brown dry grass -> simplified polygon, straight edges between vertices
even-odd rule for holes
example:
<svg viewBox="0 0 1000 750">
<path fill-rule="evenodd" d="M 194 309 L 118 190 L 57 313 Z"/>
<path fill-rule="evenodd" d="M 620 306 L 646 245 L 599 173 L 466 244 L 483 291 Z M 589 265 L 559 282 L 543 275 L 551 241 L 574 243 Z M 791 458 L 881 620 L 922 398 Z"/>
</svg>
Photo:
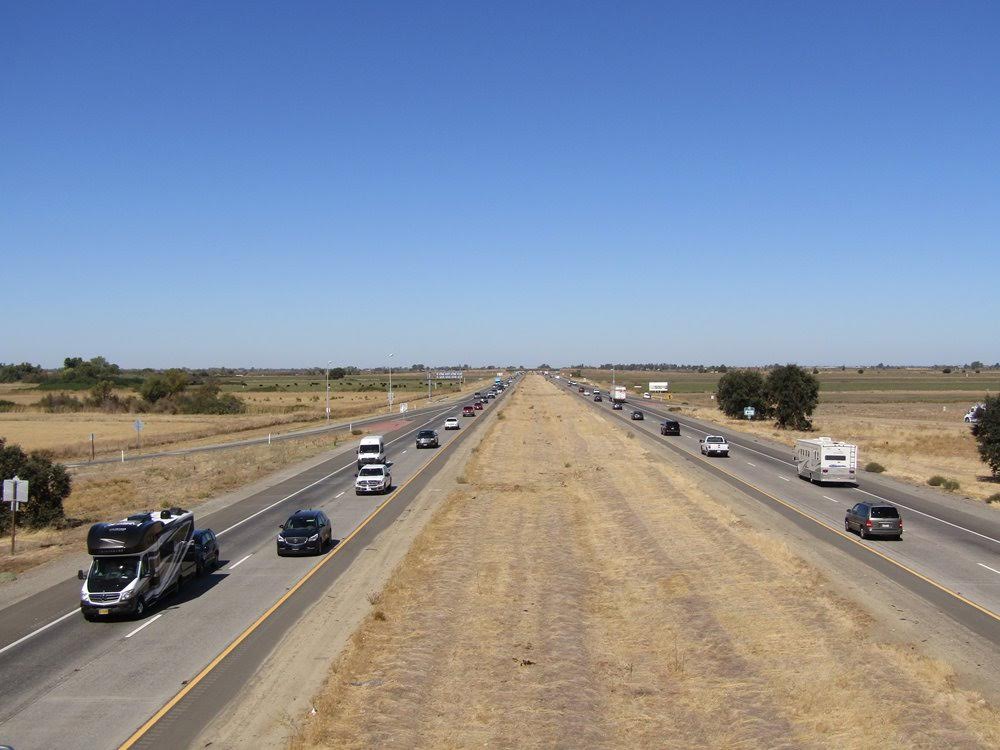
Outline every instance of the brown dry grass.
<svg viewBox="0 0 1000 750">
<path fill-rule="evenodd" d="M 516 392 L 466 468 L 468 483 L 455 490 L 413 547 L 378 600 L 378 616 L 369 617 L 338 661 L 293 747 L 740 747 L 996 747 L 1000 742 L 1000 714 L 975 696 L 953 688 L 949 667 L 869 637 L 870 618 L 835 594 L 822 576 L 769 533 L 758 532 L 734 515 L 714 487 L 677 458 L 649 455 L 641 444 L 539 379 L 531 377 Z M 858 722 L 858 707 L 878 721 Z"/>
</svg>

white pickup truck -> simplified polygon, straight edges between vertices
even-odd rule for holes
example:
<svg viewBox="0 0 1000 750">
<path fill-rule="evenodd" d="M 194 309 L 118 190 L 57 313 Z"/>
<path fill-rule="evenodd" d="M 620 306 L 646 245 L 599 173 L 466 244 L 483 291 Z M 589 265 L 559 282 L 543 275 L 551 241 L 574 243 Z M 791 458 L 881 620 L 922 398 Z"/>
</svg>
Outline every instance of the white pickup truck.
<svg viewBox="0 0 1000 750">
<path fill-rule="evenodd" d="M 729 446 L 727 441 L 724 437 L 716 435 L 709 435 L 700 441 L 702 455 L 711 456 L 719 456 L 728 457 L 729 453 Z"/>
</svg>

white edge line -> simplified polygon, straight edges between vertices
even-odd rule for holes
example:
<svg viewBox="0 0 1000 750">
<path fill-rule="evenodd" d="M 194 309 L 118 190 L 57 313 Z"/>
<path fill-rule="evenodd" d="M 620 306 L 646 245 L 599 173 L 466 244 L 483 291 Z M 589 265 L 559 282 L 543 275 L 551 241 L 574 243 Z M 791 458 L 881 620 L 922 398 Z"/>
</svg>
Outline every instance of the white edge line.
<svg viewBox="0 0 1000 750">
<path fill-rule="evenodd" d="M 227 568 L 228 570 L 232 570 L 242 563 L 249 559 L 254 553 L 250 553 L 238 561 L 234 563 Z"/>
<path fill-rule="evenodd" d="M 823 495 L 822 497 L 835 503 L 839 503 L 839 501 L 835 499 L 828 496 Z"/>
<path fill-rule="evenodd" d="M 953 523 L 895 501 L 891 501 L 860 488 L 856 487 L 855 490 L 893 505 L 907 509 L 907 510 L 932 519 L 944 524 L 966 532 L 1000 545 L 1000 540 L 994 538 Z"/>
<path fill-rule="evenodd" d="M 780 479 L 787 482 L 790 481 L 788 478 L 782 475 L 775 475 Z"/>
<path fill-rule="evenodd" d="M 756 469 L 756 464 L 754 464 L 750 462 L 746 462 L 748 466 L 755 467 Z"/>
<path fill-rule="evenodd" d="M 75 609 L 50 622 L 42 626 L 28 634 L 0 649 L 0 655 L 35 636 L 62 621 L 78 613 L 80 609 Z"/>
<path fill-rule="evenodd" d="M 337 495 L 336 494 L 334 499 L 340 498 L 340 497 L 344 495 L 346 491 L 341 491 Z"/>
<path fill-rule="evenodd" d="M 130 638 L 163 616 L 162 613 L 156 615 L 151 618 L 146 622 L 123 637 L 127 639 Z"/>
<path fill-rule="evenodd" d="M 978 563 L 976 564 L 987 569 L 995 573 L 1000 574 L 1000 570 L 995 569 L 989 566 L 982 563 Z"/>
</svg>

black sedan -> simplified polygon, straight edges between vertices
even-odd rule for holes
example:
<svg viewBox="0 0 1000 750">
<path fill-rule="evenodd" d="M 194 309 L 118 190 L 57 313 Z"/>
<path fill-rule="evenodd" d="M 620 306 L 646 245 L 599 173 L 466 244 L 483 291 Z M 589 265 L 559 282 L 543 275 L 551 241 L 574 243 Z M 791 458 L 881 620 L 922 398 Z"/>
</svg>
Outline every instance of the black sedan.
<svg viewBox="0 0 1000 750">
<path fill-rule="evenodd" d="M 631 419 L 640 421 L 644 419 L 644 415 L 642 411 L 638 410 L 634 410 L 631 414 Z"/>
<path fill-rule="evenodd" d="M 330 520 L 322 511 L 314 510 L 298 510 L 281 526 L 277 539 L 277 552 L 279 556 L 299 554 L 321 554 L 328 544 L 332 543 L 332 529 Z"/>
</svg>

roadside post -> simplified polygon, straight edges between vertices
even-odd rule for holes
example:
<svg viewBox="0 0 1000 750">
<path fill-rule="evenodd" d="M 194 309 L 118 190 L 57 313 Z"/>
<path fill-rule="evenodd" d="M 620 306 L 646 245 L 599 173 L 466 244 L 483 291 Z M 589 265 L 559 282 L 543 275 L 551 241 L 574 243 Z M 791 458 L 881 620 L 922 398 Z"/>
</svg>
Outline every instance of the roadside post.
<svg viewBox="0 0 1000 750">
<path fill-rule="evenodd" d="M 140 419 L 136 419 L 133 425 L 136 431 L 137 435 L 137 450 L 141 451 L 142 447 L 141 440 L 141 432 L 145 425 Z"/>
<path fill-rule="evenodd" d="M 752 420 L 755 415 L 755 407 L 751 406 L 746 406 L 743 411 L 744 415 L 748 420 Z"/>
<path fill-rule="evenodd" d="M 91 453 L 91 460 L 94 461 L 95 459 L 95 433 L 90 433 Z"/>
<path fill-rule="evenodd" d="M 11 555 L 15 554 L 16 530 L 16 518 L 17 512 L 22 504 L 27 503 L 29 498 L 29 482 L 26 480 L 21 480 L 17 475 L 12 479 L 3 480 L 2 489 L 2 502 L 10 504 L 11 513 Z"/>
</svg>

